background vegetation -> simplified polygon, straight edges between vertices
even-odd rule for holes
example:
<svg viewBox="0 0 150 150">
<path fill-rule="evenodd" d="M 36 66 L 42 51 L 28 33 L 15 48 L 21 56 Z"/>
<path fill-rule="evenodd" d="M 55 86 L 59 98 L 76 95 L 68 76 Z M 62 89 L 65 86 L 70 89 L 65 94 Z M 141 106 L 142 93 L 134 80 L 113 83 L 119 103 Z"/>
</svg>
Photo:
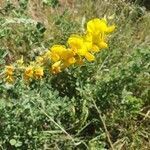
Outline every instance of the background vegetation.
<svg viewBox="0 0 150 150">
<path fill-rule="evenodd" d="M 0 149 L 5 150 L 47 150 L 51 149 L 56 150 L 68 150 L 75 149 L 80 150 L 84 149 L 95 150 L 103 150 L 107 149 L 120 150 L 148 150 L 150 146 L 150 133 L 149 124 L 150 114 L 149 85 L 150 35 L 150 13 L 148 9 L 149 4 L 137 1 L 109 0 L 102 1 L 102 0 L 32 0 L 0 0 Z M 80 67 L 71 68 L 57 75 L 50 75 L 38 82 L 32 82 L 29 86 L 19 79 L 18 79 L 14 85 L 3 84 L 1 74 L 5 65 L 12 63 L 23 55 L 26 62 L 33 60 L 38 55 L 42 53 L 52 45 L 57 43 L 64 44 L 70 34 L 75 33 L 84 32 L 84 25 L 90 19 L 105 16 L 108 18 L 110 23 L 115 23 L 117 26 L 117 30 L 111 37 L 109 43 L 109 49 L 101 51 L 97 56 L 96 62 L 91 63 L 87 63 Z M 142 5 L 146 5 L 147 9 Z"/>
</svg>

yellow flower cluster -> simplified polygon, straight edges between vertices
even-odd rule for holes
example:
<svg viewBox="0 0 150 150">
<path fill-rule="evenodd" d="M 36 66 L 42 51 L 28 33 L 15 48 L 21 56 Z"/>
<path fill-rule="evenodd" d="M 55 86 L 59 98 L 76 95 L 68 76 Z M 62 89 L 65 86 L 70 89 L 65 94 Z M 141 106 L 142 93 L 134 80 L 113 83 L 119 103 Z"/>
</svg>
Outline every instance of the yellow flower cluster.
<svg viewBox="0 0 150 150">
<path fill-rule="evenodd" d="M 43 77 L 44 74 L 43 67 L 37 67 L 29 66 L 25 68 L 24 71 L 24 79 L 28 81 L 29 80 L 33 78 L 34 76 L 35 79 L 39 79 Z"/>
<path fill-rule="evenodd" d="M 14 67 L 10 65 L 11 66 L 6 66 L 5 69 L 5 78 L 6 82 L 11 83 L 14 81 L 14 76 L 13 78 L 15 68 Z"/>
<path fill-rule="evenodd" d="M 84 60 L 86 60 L 90 62 L 95 60 L 95 58 L 94 54 L 100 51 L 100 50 L 108 47 L 107 42 L 107 35 L 112 32 L 114 31 L 115 27 L 114 25 L 110 26 L 107 25 L 107 23 L 106 19 L 101 19 L 95 18 L 97 19 L 90 20 L 87 24 L 86 31 L 84 35 L 71 35 L 68 39 L 66 46 L 64 45 L 54 45 L 46 52 L 42 55 L 36 57 L 35 61 L 30 63 L 31 64 L 25 67 L 23 64 L 23 61 L 21 60 L 18 61 L 18 66 L 21 66 L 24 71 L 23 75 L 24 79 L 28 81 L 29 80 L 33 78 L 35 79 L 39 79 L 43 77 L 44 75 L 44 70 L 48 68 L 53 74 L 57 74 L 59 73 L 66 68 L 67 68 L 72 65 L 77 64 L 83 64 Z M 12 66 L 6 66 L 5 75 L 6 73 L 6 81 L 10 83 L 13 81 L 13 73 L 16 68 Z"/>
</svg>

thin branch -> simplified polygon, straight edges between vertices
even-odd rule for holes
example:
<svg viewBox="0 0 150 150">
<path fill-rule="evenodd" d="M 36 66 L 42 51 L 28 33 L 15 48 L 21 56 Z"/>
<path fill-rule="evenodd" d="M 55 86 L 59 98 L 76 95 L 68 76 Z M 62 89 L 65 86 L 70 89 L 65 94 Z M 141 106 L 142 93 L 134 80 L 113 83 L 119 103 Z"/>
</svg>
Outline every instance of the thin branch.
<svg viewBox="0 0 150 150">
<path fill-rule="evenodd" d="M 49 116 L 43 109 L 39 108 L 43 114 L 45 114 L 51 121 L 52 122 L 59 128 L 63 131 L 61 132 L 64 132 L 74 143 L 74 140 L 72 136 L 63 128 L 56 122 L 52 119 L 53 118 Z"/>
<path fill-rule="evenodd" d="M 143 119 L 144 121 L 146 118 L 150 119 L 149 113 L 150 115 L 150 110 L 148 110 L 146 114 L 139 112 L 141 113 L 137 113 L 139 114 L 145 117 Z"/>
<path fill-rule="evenodd" d="M 101 112 L 98 108 L 94 100 L 93 101 L 94 105 L 96 109 L 99 114 L 100 119 L 102 122 L 106 135 L 109 143 L 112 150 L 115 150 L 113 146 L 112 141 L 111 141 L 109 132 L 108 132 L 106 124 L 102 116 Z"/>
<path fill-rule="evenodd" d="M 40 109 L 42 113 L 49 118 L 51 122 L 52 122 L 64 133 L 75 143 L 74 140 L 74 138 L 63 128 L 56 122 L 54 121 L 52 117 L 47 114 L 42 108 L 38 107 L 39 111 Z M 35 104 L 33 101 L 31 102 Z"/>
</svg>

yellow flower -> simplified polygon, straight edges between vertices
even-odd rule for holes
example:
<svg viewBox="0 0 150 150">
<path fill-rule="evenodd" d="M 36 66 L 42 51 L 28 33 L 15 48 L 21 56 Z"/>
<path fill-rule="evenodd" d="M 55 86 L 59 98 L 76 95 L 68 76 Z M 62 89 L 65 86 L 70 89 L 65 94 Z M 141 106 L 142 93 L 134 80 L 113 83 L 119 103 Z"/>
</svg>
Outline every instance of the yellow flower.
<svg viewBox="0 0 150 150">
<path fill-rule="evenodd" d="M 11 76 L 8 75 L 5 80 L 6 82 L 11 84 L 12 83 L 14 82 L 14 77 L 10 75 Z"/>
<path fill-rule="evenodd" d="M 108 48 L 108 44 L 106 42 L 102 41 L 98 44 L 98 45 L 100 49 L 107 48 Z"/>
<path fill-rule="evenodd" d="M 51 49 L 51 58 L 53 62 L 58 62 L 61 61 L 64 67 L 64 68 L 70 66 L 70 65 L 75 63 L 75 57 L 74 59 L 75 53 L 70 49 L 66 49 L 66 47 L 62 45 L 54 45 Z M 59 63 L 56 63 L 56 64 L 57 65 Z M 54 67 L 55 69 L 55 64 Z M 53 70 L 55 70 L 54 68 Z"/>
<path fill-rule="evenodd" d="M 61 61 L 57 61 L 59 62 L 55 62 L 52 66 L 52 72 L 53 74 L 57 74 L 61 72 Z"/>
<path fill-rule="evenodd" d="M 71 49 L 68 49 L 64 50 L 64 51 L 61 55 L 61 59 L 64 60 L 68 60 L 70 58 L 75 56 L 75 54 Z"/>
<path fill-rule="evenodd" d="M 71 36 L 68 40 L 68 43 L 71 48 L 72 49 L 80 56 L 78 57 L 83 56 L 89 61 L 91 61 L 95 60 L 95 57 L 90 53 L 89 52 L 89 51 L 92 47 L 92 42 L 91 37 L 86 36 L 84 37 L 83 38 L 77 35 L 75 35 Z"/>
<path fill-rule="evenodd" d="M 88 52 L 85 54 L 85 58 L 90 62 L 95 60 L 95 56 Z"/>
<path fill-rule="evenodd" d="M 26 68 L 25 67 L 24 75 L 24 79 L 27 80 L 28 80 L 33 77 L 33 71 L 34 73 L 33 68 L 34 67 L 30 66 Z"/>
<path fill-rule="evenodd" d="M 97 52 L 104 48 L 108 48 L 108 46 L 106 42 L 105 43 L 106 38 L 106 34 L 112 32 L 115 28 L 115 26 L 114 25 L 110 26 L 107 26 L 107 21 L 104 19 L 92 19 L 94 20 L 90 20 L 87 24 L 87 34 L 85 36 L 87 37 L 85 38 L 92 42 L 92 46 L 91 50 L 94 52 Z"/>
<path fill-rule="evenodd" d="M 51 50 L 51 58 L 53 62 L 56 62 L 60 60 L 64 52 L 65 50 L 66 52 L 66 49 L 64 45 L 55 45 L 53 46 L 52 46 L 50 50 Z"/>
<path fill-rule="evenodd" d="M 5 75 L 8 76 L 12 76 L 14 73 L 15 68 L 11 65 L 7 66 L 6 65 L 5 71 Z"/>
<path fill-rule="evenodd" d="M 14 81 L 14 76 L 13 78 L 15 68 L 11 65 L 7 66 L 5 68 L 5 81 L 9 83 L 13 83 Z"/>
<path fill-rule="evenodd" d="M 36 59 L 36 63 L 41 64 L 42 64 L 44 60 L 43 57 L 39 56 L 37 56 Z"/>
<path fill-rule="evenodd" d="M 68 67 L 76 62 L 75 55 L 75 53 L 70 49 L 66 49 L 62 54 L 61 58 L 64 65 L 64 67 Z"/>
<path fill-rule="evenodd" d="M 64 69 L 70 66 L 70 65 L 74 65 L 72 64 L 76 63 L 76 59 L 73 57 L 71 57 L 69 58 L 62 63 L 62 68 Z"/>
<path fill-rule="evenodd" d="M 72 50 L 76 53 L 81 56 L 84 56 L 87 51 L 87 47 L 85 43 L 84 42 L 84 38 L 80 37 L 82 36 L 76 35 L 72 35 L 68 40 L 68 44 Z"/>
<path fill-rule="evenodd" d="M 114 31 L 116 27 L 117 26 L 113 25 L 109 27 L 108 27 L 106 31 L 108 33 L 110 33 Z"/>
<path fill-rule="evenodd" d="M 36 67 L 34 70 L 34 74 L 35 78 L 42 78 L 44 74 L 43 67 Z"/>
<path fill-rule="evenodd" d="M 114 25 L 112 26 L 107 26 L 107 21 L 104 19 L 99 19 L 98 18 L 90 20 L 87 24 L 87 32 L 91 33 L 95 35 L 98 35 L 100 33 L 109 33 L 113 31 L 114 31 L 115 27 Z"/>
<path fill-rule="evenodd" d="M 90 51 L 97 52 L 98 52 L 102 49 L 104 48 L 108 48 L 108 46 L 106 42 L 105 43 L 105 38 L 106 37 L 102 36 L 101 32 L 99 35 L 93 35 L 90 33 L 88 33 L 84 36 L 86 36 L 87 39 L 88 37 L 89 41 L 90 39 L 92 44 L 90 45 L 92 45 L 90 49 Z"/>
<path fill-rule="evenodd" d="M 73 57 L 71 57 L 67 60 L 68 64 L 74 64 L 76 61 L 77 60 Z"/>
</svg>

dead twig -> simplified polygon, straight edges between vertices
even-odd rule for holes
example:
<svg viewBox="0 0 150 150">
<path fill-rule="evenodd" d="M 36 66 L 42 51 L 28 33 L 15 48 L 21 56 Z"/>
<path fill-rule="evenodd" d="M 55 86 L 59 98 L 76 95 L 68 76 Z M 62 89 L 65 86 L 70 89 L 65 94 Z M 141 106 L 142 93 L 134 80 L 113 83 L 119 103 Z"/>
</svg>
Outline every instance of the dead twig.
<svg viewBox="0 0 150 150">
<path fill-rule="evenodd" d="M 99 117 L 102 122 L 106 135 L 109 143 L 112 150 L 115 150 L 113 146 L 112 142 L 110 138 L 110 135 L 107 129 L 107 127 L 105 121 L 102 116 L 101 112 L 98 108 L 94 100 L 93 101 L 95 108 L 97 111 L 99 115 Z"/>
</svg>

